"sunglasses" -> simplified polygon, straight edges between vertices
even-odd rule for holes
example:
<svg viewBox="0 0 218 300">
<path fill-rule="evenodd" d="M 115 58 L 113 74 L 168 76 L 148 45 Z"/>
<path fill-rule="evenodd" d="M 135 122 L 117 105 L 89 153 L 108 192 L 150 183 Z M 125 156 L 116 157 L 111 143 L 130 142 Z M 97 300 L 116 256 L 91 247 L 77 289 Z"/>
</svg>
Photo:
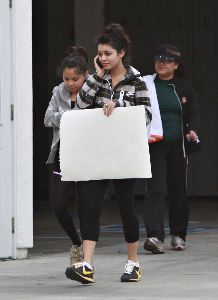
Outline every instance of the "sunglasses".
<svg viewBox="0 0 218 300">
<path fill-rule="evenodd" d="M 174 58 L 170 57 L 155 57 L 154 59 L 155 63 L 160 63 L 161 62 L 167 64 L 169 64 L 173 62 L 177 62 L 176 61 Z"/>
</svg>

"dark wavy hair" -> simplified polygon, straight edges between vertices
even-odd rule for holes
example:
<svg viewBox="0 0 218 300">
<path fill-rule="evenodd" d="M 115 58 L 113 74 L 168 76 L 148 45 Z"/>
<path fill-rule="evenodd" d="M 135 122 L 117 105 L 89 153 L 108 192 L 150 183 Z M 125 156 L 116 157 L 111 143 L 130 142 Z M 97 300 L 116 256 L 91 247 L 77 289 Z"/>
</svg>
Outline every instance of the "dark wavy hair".
<svg viewBox="0 0 218 300">
<path fill-rule="evenodd" d="M 96 37 L 95 40 L 99 46 L 99 44 L 107 44 L 119 52 L 123 49 L 125 50 L 125 54 L 123 58 L 123 64 L 127 66 L 130 64 L 131 46 L 131 42 L 129 36 L 121 25 L 117 23 L 111 23 L 104 28 L 101 34 Z"/>
<path fill-rule="evenodd" d="M 88 54 L 86 49 L 82 47 L 70 46 L 65 51 L 65 57 L 61 63 L 58 69 L 58 75 L 61 77 L 65 68 L 76 68 L 78 73 L 80 74 L 84 74 L 88 69 Z"/>
</svg>

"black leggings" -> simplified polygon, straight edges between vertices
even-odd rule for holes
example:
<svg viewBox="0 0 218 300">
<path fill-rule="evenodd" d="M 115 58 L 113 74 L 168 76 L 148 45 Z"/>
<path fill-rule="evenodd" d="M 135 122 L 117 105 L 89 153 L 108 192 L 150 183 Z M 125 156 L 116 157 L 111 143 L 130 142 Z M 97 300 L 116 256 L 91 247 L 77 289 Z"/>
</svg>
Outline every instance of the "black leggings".
<svg viewBox="0 0 218 300">
<path fill-rule="evenodd" d="M 78 189 L 79 209 L 79 213 L 81 224 L 81 236 L 83 240 L 90 240 L 97 241 L 99 236 L 100 226 L 99 222 L 103 199 L 109 182 L 108 180 L 95 180 L 91 181 L 87 181 L 85 184 L 85 189 Z M 134 191 L 135 179 L 123 179 L 121 180 L 113 180 L 115 190 L 119 203 L 120 213 L 122 220 L 125 239 L 128 243 L 132 243 L 138 241 L 139 237 L 139 225 L 138 220 L 136 216 L 134 204 Z"/>
<path fill-rule="evenodd" d="M 75 184 L 75 182 L 73 182 L 61 181 L 61 176 L 54 174 L 53 177 L 53 194 L 52 198 L 53 208 L 55 212 L 57 218 L 60 224 L 69 237 L 72 241 L 73 244 L 76 245 L 80 246 L 81 244 L 81 239 L 75 227 L 74 223 L 73 218 L 67 207 L 68 207 L 68 203 L 69 195 L 70 191 L 76 198 L 76 188 L 78 192 L 80 189 L 84 189 L 84 182 L 79 182 Z M 80 209 L 78 206 L 78 210 L 80 211 Z"/>
</svg>

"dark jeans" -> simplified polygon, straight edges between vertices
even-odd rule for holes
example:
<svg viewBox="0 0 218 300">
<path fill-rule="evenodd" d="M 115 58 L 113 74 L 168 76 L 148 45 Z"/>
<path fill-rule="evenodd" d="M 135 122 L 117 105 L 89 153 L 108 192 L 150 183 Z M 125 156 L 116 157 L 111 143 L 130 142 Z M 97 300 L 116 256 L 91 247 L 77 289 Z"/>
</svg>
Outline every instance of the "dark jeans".
<svg viewBox="0 0 218 300">
<path fill-rule="evenodd" d="M 164 141 L 155 143 L 149 145 L 150 149 L 151 168 L 152 172 L 152 178 L 147 180 L 147 190 L 145 200 L 144 220 L 148 238 L 149 237 L 156 237 L 163 242 L 165 237 L 164 226 L 164 216 L 165 196 L 168 191 L 169 209 L 169 220 L 170 234 L 178 236 L 185 240 L 188 223 L 188 203 L 186 195 L 187 165 L 187 161 L 183 154 L 182 141 L 178 140 L 172 141 Z"/>
<path fill-rule="evenodd" d="M 90 240 L 97 241 L 99 236 L 100 226 L 100 217 L 102 206 L 103 199 L 109 182 L 108 180 L 95 180 L 91 181 L 86 181 L 86 188 L 78 190 L 78 197 L 80 204 L 79 206 L 83 208 L 79 211 L 81 223 L 81 236 L 83 240 Z M 136 216 L 134 204 L 134 191 L 135 179 L 123 179 L 121 180 L 113 180 L 115 190 L 119 205 L 121 218 L 122 218 L 124 234 L 125 238 L 128 243 L 132 243 L 138 241 L 139 237 L 139 224 Z"/>
</svg>

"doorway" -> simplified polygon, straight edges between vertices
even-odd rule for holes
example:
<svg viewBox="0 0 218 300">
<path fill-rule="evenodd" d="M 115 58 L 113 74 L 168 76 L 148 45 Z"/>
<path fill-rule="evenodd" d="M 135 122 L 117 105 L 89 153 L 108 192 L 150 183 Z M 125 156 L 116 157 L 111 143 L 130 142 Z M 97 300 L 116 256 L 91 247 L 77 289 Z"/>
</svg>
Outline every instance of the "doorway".
<svg viewBox="0 0 218 300">
<path fill-rule="evenodd" d="M 210 0 L 199 3 L 199 1 L 161 0 L 154 1 L 144 0 L 138 0 L 137 5 L 133 2 L 121 0 L 117 2 L 110 0 L 104 0 L 104 11 L 99 11 L 96 7 L 96 14 L 103 13 L 106 24 L 112 21 L 120 22 L 130 34 L 133 47 L 133 64 L 143 75 L 153 73 L 153 53 L 157 45 L 166 41 L 177 44 L 181 47 L 189 77 L 193 83 L 199 96 L 200 107 L 202 123 L 200 135 L 203 146 L 201 151 L 190 159 L 189 192 L 190 196 L 218 196 L 218 159 L 217 155 L 218 149 L 218 141 L 214 137 L 218 135 L 218 125 L 216 121 L 218 108 L 218 87 L 216 83 L 218 76 L 218 58 L 216 54 L 218 50 L 217 34 L 218 30 L 218 1 Z M 75 43 L 75 13 L 74 1 L 68 0 L 63 3 L 57 0 L 45 1 L 33 1 L 33 80 L 34 102 L 34 203 L 35 207 L 49 202 L 49 174 L 46 162 L 50 147 L 52 135 L 52 131 L 44 127 L 43 121 L 46 108 L 51 97 L 53 87 L 59 82 L 56 72 L 57 63 L 62 59 L 65 48 L 70 45 Z M 137 189 L 140 194 L 144 189 L 139 183 Z M 83 39 L 86 32 L 83 27 Z M 90 31 L 87 30 L 87 37 Z M 79 30 L 76 35 L 79 36 Z"/>
<path fill-rule="evenodd" d="M 35 208 L 49 204 L 49 183 L 50 179 L 48 166 L 45 164 L 50 150 L 52 135 L 52 129 L 44 127 L 44 115 L 52 95 L 53 87 L 59 83 L 60 81 L 56 72 L 58 64 L 63 58 L 65 49 L 70 45 L 74 45 L 74 1 L 70 0 L 66 0 L 63 2 L 56 0 L 49 0 L 47 1 L 40 0 L 32 2 L 33 24 L 33 110 L 33 120 L 34 130 L 33 134 L 34 154 L 34 206 Z"/>
</svg>

